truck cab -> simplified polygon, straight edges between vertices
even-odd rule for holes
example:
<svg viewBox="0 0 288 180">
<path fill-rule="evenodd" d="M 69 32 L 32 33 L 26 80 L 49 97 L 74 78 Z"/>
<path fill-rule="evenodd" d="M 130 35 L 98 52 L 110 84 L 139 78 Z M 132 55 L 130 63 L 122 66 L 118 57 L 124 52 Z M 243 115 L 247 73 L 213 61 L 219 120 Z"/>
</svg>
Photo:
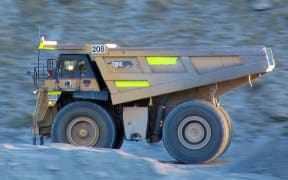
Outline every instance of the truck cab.
<svg viewBox="0 0 288 180">
<path fill-rule="evenodd" d="M 92 64 L 90 58 L 88 54 L 60 54 L 58 59 L 54 68 L 48 70 L 48 75 L 44 82 L 44 87 L 47 87 L 48 90 L 55 90 L 60 89 L 63 91 L 101 91 L 97 81 L 96 75 L 95 68 L 92 68 Z"/>
</svg>

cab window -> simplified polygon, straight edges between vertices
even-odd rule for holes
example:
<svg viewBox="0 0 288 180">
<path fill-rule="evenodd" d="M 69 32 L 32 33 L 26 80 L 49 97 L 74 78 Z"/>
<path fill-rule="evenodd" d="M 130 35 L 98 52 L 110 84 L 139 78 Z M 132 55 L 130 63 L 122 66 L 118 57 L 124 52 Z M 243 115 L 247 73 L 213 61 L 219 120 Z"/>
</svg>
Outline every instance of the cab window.
<svg viewBox="0 0 288 180">
<path fill-rule="evenodd" d="M 91 67 L 90 62 L 89 56 L 85 54 L 61 54 L 59 57 L 58 66 L 59 78 L 89 78 L 94 77 L 94 74 Z"/>
<path fill-rule="evenodd" d="M 76 71 L 77 67 L 77 61 L 75 60 L 65 60 L 64 62 L 63 60 L 60 66 L 60 71 L 64 73 L 74 73 Z"/>
<path fill-rule="evenodd" d="M 80 60 L 79 63 L 78 68 L 79 66 L 79 71 L 80 73 L 84 73 L 87 72 L 87 66 L 84 60 Z"/>
</svg>

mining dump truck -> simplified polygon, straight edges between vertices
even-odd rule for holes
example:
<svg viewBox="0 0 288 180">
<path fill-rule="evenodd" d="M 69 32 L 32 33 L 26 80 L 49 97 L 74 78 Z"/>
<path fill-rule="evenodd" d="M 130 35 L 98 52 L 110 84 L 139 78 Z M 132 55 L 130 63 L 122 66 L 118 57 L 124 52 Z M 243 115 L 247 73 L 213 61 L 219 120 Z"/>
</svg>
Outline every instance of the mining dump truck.
<svg viewBox="0 0 288 180">
<path fill-rule="evenodd" d="M 232 137 L 232 125 L 230 116 L 220 105 L 219 97 L 224 94 L 273 70 L 275 65 L 271 48 L 262 47 L 228 47 L 194 48 L 153 48 L 121 47 L 115 44 L 60 44 L 56 41 L 47 41 L 42 37 L 39 46 L 39 54 L 38 63 L 34 70 L 33 79 L 37 88 L 35 92 L 38 96 L 33 119 L 34 145 L 36 142 L 36 137 L 40 137 L 40 143 L 43 144 L 43 137 L 49 137 L 54 143 L 67 143 L 78 146 L 106 148 L 120 148 L 124 139 L 128 141 L 136 141 L 145 140 L 149 143 L 158 142 L 162 140 L 165 147 L 170 155 L 181 163 L 201 163 L 211 161 L 222 155 L 229 145 Z M 41 61 L 42 52 L 58 52 L 53 56 L 49 55 L 46 61 Z"/>
</svg>

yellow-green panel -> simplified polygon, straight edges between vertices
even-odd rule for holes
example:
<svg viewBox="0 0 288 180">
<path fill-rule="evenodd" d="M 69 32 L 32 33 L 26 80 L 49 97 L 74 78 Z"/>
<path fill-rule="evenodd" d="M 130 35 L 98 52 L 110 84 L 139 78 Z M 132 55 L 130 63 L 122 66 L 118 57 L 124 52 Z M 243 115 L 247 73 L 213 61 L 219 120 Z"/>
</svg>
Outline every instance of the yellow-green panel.
<svg viewBox="0 0 288 180">
<path fill-rule="evenodd" d="M 146 57 L 146 59 L 149 65 L 173 65 L 177 64 L 177 61 L 178 57 L 172 57 L 168 56 L 166 57 L 156 56 L 154 57 Z"/>
<path fill-rule="evenodd" d="M 49 90 L 48 95 L 61 95 L 62 92 L 60 91 L 50 91 Z"/>
<path fill-rule="evenodd" d="M 128 81 L 118 80 L 120 81 L 115 81 L 116 88 L 117 87 L 149 87 L 150 85 L 149 81 L 144 80 L 138 81 Z"/>
<path fill-rule="evenodd" d="M 46 45 L 42 42 L 40 42 L 38 49 L 51 50 L 55 50 L 56 49 L 56 45 Z"/>
</svg>

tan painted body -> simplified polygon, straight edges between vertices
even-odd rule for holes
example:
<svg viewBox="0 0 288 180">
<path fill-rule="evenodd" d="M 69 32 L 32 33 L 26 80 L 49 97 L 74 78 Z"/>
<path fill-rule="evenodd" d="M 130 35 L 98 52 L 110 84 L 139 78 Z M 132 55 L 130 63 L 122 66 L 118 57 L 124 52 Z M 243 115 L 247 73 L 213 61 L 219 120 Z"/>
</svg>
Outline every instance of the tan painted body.
<svg viewBox="0 0 288 180">
<path fill-rule="evenodd" d="M 57 45 L 54 49 L 71 54 L 88 54 L 90 58 L 91 63 L 95 63 L 93 71 L 99 74 L 96 78 L 86 77 L 79 73 L 72 77 L 58 78 L 45 78 L 43 85 L 39 87 L 38 94 L 38 98 L 33 119 L 34 135 L 50 136 L 51 126 L 56 115 L 63 107 L 72 102 L 83 100 L 97 103 L 106 108 L 111 115 L 124 120 L 116 123 L 123 123 L 124 125 L 126 139 L 136 134 L 140 134 L 142 138 L 147 138 L 145 134 L 147 126 L 155 126 L 158 114 L 157 108 L 161 105 L 166 110 L 164 114 L 178 104 L 188 100 L 200 100 L 208 102 L 218 107 L 220 96 L 273 70 L 275 65 L 271 49 L 264 47 L 242 47 L 204 48 L 122 48 L 103 45 L 101 51 L 97 52 L 98 45 L 89 44 L 87 45 Z M 145 117 L 144 123 L 133 119 L 137 119 L 138 112 Z M 102 99 L 104 95 L 98 92 L 108 93 L 107 99 Z M 136 130 L 131 124 L 135 123 Z M 74 94 L 84 92 L 79 95 Z M 119 109 L 116 111 L 111 109 Z"/>
</svg>

